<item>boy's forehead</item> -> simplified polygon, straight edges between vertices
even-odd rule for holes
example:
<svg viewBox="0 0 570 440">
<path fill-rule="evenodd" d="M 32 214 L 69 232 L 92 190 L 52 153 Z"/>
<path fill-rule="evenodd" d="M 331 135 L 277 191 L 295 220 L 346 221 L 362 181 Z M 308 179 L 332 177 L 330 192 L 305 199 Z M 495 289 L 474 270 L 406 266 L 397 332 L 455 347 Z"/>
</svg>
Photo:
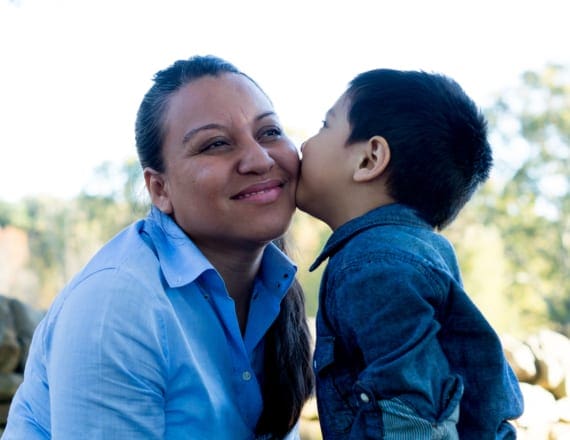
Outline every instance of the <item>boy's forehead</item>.
<svg viewBox="0 0 570 440">
<path fill-rule="evenodd" d="M 333 117 L 337 118 L 347 116 L 348 111 L 349 107 L 348 107 L 350 102 L 348 97 L 346 94 L 342 94 L 337 100 L 332 107 L 328 110 L 327 115 Z"/>
</svg>

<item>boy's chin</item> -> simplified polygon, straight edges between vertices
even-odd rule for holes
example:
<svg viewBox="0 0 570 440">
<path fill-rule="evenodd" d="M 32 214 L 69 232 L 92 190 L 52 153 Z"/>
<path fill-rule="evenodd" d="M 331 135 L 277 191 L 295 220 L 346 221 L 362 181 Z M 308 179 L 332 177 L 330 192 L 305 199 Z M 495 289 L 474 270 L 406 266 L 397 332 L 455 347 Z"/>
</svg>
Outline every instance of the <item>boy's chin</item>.
<svg viewBox="0 0 570 440">
<path fill-rule="evenodd" d="M 325 221 L 323 217 L 318 211 L 319 210 L 315 210 L 313 205 L 311 204 L 307 204 L 302 201 L 297 200 L 296 205 L 298 210 L 299 210 L 305 213 L 322 221 Z"/>
<path fill-rule="evenodd" d="M 303 197 L 299 195 L 299 192 L 297 192 L 296 200 L 295 201 L 297 209 L 298 209 L 308 214 L 312 215 L 310 211 L 312 211 L 310 209 L 304 201 Z"/>
<path fill-rule="evenodd" d="M 307 195 L 301 182 L 299 181 L 296 189 L 295 198 L 296 207 L 304 212 L 306 212 L 310 214 L 310 205 L 307 200 Z"/>
</svg>

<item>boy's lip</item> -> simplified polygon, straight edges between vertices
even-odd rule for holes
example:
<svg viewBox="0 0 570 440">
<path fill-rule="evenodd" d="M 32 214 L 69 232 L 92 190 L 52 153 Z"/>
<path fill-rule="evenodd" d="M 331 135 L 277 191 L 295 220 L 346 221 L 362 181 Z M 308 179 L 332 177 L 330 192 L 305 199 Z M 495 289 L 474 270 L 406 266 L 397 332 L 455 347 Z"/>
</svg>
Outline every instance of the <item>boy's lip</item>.
<svg viewBox="0 0 570 440">
<path fill-rule="evenodd" d="M 274 190 L 280 189 L 287 183 L 283 180 L 275 179 L 270 180 L 251 185 L 243 189 L 239 192 L 231 197 L 232 200 L 237 200 L 250 198 L 256 195 L 268 192 Z"/>
</svg>

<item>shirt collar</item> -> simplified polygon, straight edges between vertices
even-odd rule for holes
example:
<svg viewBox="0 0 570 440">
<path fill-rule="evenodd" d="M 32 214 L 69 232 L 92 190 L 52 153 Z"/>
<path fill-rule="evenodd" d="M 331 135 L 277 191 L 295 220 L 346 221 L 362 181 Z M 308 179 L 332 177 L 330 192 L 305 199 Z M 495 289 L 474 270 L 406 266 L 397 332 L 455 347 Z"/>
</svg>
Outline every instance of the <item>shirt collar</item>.
<svg viewBox="0 0 570 440">
<path fill-rule="evenodd" d="M 142 230 L 147 233 L 156 251 L 163 274 L 169 286 L 176 288 L 193 282 L 204 272 L 210 270 L 216 270 L 199 249 L 170 216 L 164 213 L 153 205 Z M 258 277 L 263 286 L 270 291 L 274 291 L 281 297 L 285 294 L 293 281 L 297 268 L 289 258 L 272 243 L 265 248 Z"/>
<path fill-rule="evenodd" d="M 394 225 L 403 225 L 433 229 L 426 221 L 422 219 L 417 211 L 405 205 L 395 203 L 376 208 L 361 216 L 355 218 L 342 225 L 333 232 L 322 251 L 310 267 L 308 271 L 313 271 L 325 260 L 330 257 L 339 250 L 354 236 L 366 229 L 377 226 Z"/>
<path fill-rule="evenodd" d="M 286 254 L 284 254 L 275 244 L 271 243 L 266 247 L 264 252 L 259 273 L 259 278 L 265 288 L 271 291 L 275 291 L 282 298 L 290 287 L 297 271 L 297 267 Z"/>
<path fill-rule="evenodd" d="M 194 282 L 203 272 L 215 269 L 193 242 L 168 214 L 164 213 L 153 205 L 143 227 L 143 232 L 147 233 L 156 252 L 164 276 L 169 286 L 176 288 Z"/>
</svg>

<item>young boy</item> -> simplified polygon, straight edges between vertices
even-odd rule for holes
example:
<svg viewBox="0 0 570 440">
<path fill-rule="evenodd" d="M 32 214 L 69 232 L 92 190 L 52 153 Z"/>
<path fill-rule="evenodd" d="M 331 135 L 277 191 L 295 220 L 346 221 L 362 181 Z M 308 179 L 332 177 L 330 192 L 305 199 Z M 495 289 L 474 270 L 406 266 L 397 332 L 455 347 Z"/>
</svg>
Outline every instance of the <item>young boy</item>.
<svg viewBox="0 0 570 440">
<path fill-rule="evenodd" d="M 464 291 L 454 251 L 448 240 L 436 232 L 451 222 L 481 183 L 487 179 L 493 158 L 487 139 L 486 122 L 476 106 L 456 82 L 444 76 L 422 72 L 381 69 L 359 74 L 329 111 L 320 132 L 304 143 L 297 201 L 299 208 L 327 223 L 334 232 L 310 270 L 329 259 L 321 284 L 314 365 L 317 376 L 317 398 L 324 439 L 516 439 L 516 432 L 508 421 L 522 414 L 522 398 L 517 380 L 504 357 L 498 336 Z"/>
</svg>

